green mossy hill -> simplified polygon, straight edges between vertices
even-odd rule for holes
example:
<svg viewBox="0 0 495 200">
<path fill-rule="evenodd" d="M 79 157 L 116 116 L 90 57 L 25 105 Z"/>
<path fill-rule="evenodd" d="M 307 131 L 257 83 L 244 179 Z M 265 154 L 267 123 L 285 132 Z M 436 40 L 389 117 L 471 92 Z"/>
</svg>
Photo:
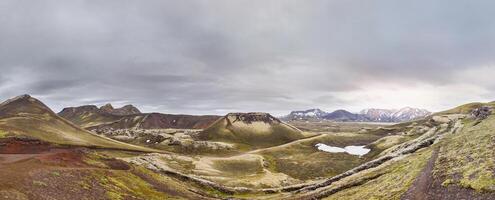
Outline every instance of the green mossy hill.
<svg viewBox="0 0 495 200">
<path fill-rule="evenodd" d="M 69 122 L 58 116 L 40 101 L 27 95 L 24 95 L 8 100 L 0 104 L 0 132 L 15 136 L 29 137 L 57 144 L 83 146 L 101 148 L 106 148 L 128 150 L 152 152 L 153 150 L 147 148 L 131 145 L 113 140 L 100 136 L 91 133 Z"/>
<path fill-rule="evenodd" d="M 257 148 L 269 147 L 283 144 L 300 139 L 305 137 L 300 130 L 279 120 L 267 113 L 231 113 L 218 120 L 199 134 L 199 139 L 205 140 L 218 141 L 233 143 L 245 144 Z"/>
<path fill-rule="evenodd" d="M 495 197 L 495 116 L 491 115 L 490 117 L 478 123 L 474 121 L 466 120 L 466 126 L 460 134 L 451 135 L 443 141 L 439 153 L 439 157 L 436 162 L 435 169 L 435 177 L 442 180 L 444 186 L 453 185 L 474 189 L 479 192 L 494 192 Z"/>
<path fill-rule="evenodd" d="M 397 200 L 401 199 L 402 195 L 407 191 L 426 164 L 431 155 L 431 150 L 427 150 L 418 152 L 407 158 L 393 163 L 384 167 L 371 170 L 367 173 L 359 174 L 336 183 L 332 186 L 335 188 L 345 185 L 358 185 L 355 187 L 351 187 L 338 192 L 324 199 L 327 200 L 341 199 L 350 200 L 359 200 L 366 199 L 379 200 L 384 199 Z"/>
<path fill-rule="evenodd" d="M 474 109 L 479 108 L 485 106 L 495 107 L 495 102 L 491 102 L 489 103 L 471 103 L 462 105 L 449 110 L 444 111 L 437 113 L 433 114 L 435 115 L 450 114 L 470 114 Z"/>
</svg>

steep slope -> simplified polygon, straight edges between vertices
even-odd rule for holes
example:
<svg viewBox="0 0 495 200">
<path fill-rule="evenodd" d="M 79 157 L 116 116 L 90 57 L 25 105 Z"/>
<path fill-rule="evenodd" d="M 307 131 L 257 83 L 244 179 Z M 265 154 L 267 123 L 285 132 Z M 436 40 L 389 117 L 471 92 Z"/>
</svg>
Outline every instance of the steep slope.
<svg viewBox="0 0 495 200">
<path fill-rule="evenodd" d="M 121 108 L 115 109 L 110 103 L 99 108 L 93 105 L 89 105 L 77 107 L 64 108 L 58 115 L 88 130 L 112 128 L 115 129 L 128 129 L 132 128 L 147 129 L 163 129 L 167 128 L 188 129 L 201 129 L 205 128 L 221 117 L 219 116 L 208 115 L 206 116 L 180 115 L 176 115 L 156 113 L 141 113 L 136 108 L 131 105 L 125 106 Z"/>
<path fill-rule="evenodd" d="M 199 134 L 199 138 L 203 140 L 209 140 L 245 144 L 256 147 L 266 147 L 278 145 L 304 138 L 304 136 L 302 132 L 296 128 L 283 122 L 267 113 L 231 113 L 218 120 Z"/>
<path fill-rule="evenodd" d="M 150 149 L 144 148 L 119 142 L 90 133 L 65 120 L 54 113 L 48 107 L 38 100 L 27 95 L 22 95 L 6 101 L 0 104 L 0 131 L 4 137 L 10 136 L 17 137 L 28 137 L 56 144 L 84 146 L 117 149 L 145 151 L 153 151 Z"/>
<path fill-rule="evenodd" d="M 58 115 L 63 118 L 70 121 L 75 124 L 80 126 L 84 128 L 96 126 L 107 123 L 113 122 L 118 120 L 122 118 L 122 116 L 114 115 L 103 110 L 94 105 L 84 105 L 86 106 L 74 107 L 64 108 Z"/>
</svg>

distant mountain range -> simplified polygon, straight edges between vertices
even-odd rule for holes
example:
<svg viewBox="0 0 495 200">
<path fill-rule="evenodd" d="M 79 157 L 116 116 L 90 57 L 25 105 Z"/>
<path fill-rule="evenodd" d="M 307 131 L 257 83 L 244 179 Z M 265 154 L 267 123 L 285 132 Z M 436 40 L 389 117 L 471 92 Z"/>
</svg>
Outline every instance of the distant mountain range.
<svg viewBox="0 0 495 200">
<path fill-rule="evenodd" d="M 424 117 L 433 114 L 425 109 L 413 108 L 409 107 L 405 107 L 400 109 L 375 109 L 377 108 L 365 109 L 357 113 L 352 113 L 348 111 L 344 110 L 338 110 L 331 112 L 326 112 L 319 109 L 311 109 L 303 111 L 293 111 L 288 115 L 280 118 L 285 121 L 298 120 L 321 120 L 342 121 L 365 122 L 401 122 L 408 121 Z"/>
</svg>

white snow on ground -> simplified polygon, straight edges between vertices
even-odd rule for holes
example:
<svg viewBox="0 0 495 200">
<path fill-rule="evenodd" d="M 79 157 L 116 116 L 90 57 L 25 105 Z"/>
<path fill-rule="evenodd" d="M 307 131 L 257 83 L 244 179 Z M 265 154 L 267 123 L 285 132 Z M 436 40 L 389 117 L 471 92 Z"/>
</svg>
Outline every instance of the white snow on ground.
<svg viewBox="0 0 495 200">
<path fill-rule="evenodd" d="M 364 146 L 347 146 L 343 148 L 330 146 L 325 144 L 319 143 L 315 145 L 318 149 L 319 150 L 331 153 L 340 153 L 344 152 L 348 153 L 352 155 L 357 155 L 361 156 L 366 154 L 371 150 L 363 147 L 366 147 Z"/>
</svg>

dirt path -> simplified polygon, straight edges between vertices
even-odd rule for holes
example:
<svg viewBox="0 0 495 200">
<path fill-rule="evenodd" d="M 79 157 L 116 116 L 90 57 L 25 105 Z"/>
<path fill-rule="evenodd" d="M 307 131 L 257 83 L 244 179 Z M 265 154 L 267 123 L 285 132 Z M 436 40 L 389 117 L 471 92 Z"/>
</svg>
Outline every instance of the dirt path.
<svg viewBox="0 0 495 200">
<path fill-rule="evenodd" d="M 428 193 L 432 186 L 433 180 L 432 176 L 433 176 L 432 172 L 434 168 L 436 159 L 437 159 L 438 155 L 438 149 L 435 149 L 432 154 L 426 166 L 422 171 L 420 175 L 417 178 L 412 185 L 408 190 L 402 197 L 401 199 L 404 200 L 424 200 L 428 198 Z"/>
</svg>

